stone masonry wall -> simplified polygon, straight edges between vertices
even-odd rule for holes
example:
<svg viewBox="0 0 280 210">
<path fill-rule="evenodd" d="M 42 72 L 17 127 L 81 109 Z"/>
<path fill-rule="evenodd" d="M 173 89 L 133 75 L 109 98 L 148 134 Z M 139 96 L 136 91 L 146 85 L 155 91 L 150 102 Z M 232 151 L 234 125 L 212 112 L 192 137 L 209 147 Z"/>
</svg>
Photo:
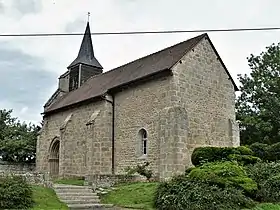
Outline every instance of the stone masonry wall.
<svg viewBox="0 0 280 210">
<path fill-rule="evenodd" d="M 0 172 L 4 172 L 19 173 L 33 172 L 35 169 L 35 164 L 21 164 L 13 163 L 2 161 L 0 161 Z"/>
<path fill-rule="evenodd" d="M 234 87 L 226 72 L 207 39 L 200 42 L 195 48 L 184 56 L 178 64 L 174 66 L 173 70 L 174 74 L 172 83 L 173 95 L 170 102 L 175 106 L 183 107 L 186 111 L 188 119 L 188 126 L 182 126 L 185 130 L 182 135 L 178 134 L 178 138 L 181 138 L 183 142 L 187 142 L 188 154 L 191 154 L 195 147 L 207 145 L 220 146 L 237 146 L 239 143 L 239 133 L 235 119 L 235 110 L 234 106 L 235 94 Z M 181 162 L 182 165 L 191 165 L 190 158 L 187 158 L 185 162 Z M 233 126 L 229 126 L 230 121 Z M 186 141 L 182 138 L 187 138 Z M 184 137 L 185 133 L 188 134 Z"/>
<path fill-rule="evenodd" d="M 116 173 L 123 173 L 125 168 L 128 166 L 134 166 L 137 164 L 141 164 L 145 161 L 150 162 L 150 166 L 156 176 L 159 172 L 159 152 L 160 148 L 159 141 L 159 128 L 158 126 L 159 112 L 170 105 L 170 76 L 157 79 L 122 91 L 115 95 L 115 159 Z M 141 138 L 139 135 L 139 131 L 144 128 L 147 132 L 148 142 L 147 156 L 142 156 L 141 152 Z"/>
<path fill-rule="evenodd" d="M 56 137 L 60 139 L 60 153 L 59 172 L 60 176 L 74 175 L 78 176 L 95 173 L 111 173 L 111 126 L 112 110 L 111 105 L 104 101 L 101 101 L 81 106 L 73 109 L 48 116 L 45 120 L 45 124 L 38 139 L 37 152 L 37 171 L 49 171 L 49 166 L 48 161 L 51 141 Z M 94 120 L 90 118 L 94 116 Z"/>
</svg>

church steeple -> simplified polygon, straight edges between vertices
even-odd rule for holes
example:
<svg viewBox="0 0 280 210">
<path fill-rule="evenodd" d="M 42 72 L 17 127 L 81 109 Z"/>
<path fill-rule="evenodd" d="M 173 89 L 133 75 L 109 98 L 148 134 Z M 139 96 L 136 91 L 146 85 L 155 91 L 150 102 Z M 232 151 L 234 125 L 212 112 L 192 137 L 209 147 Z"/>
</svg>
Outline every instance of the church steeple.
<svg viewBox="0 0 280 210">
<path fill-rule="evenodd" d="M 86 28 L 80 48 L 78 55 L 74 61 L 67 67 L 69 71 L 69 92 L 78 88 L 87 80 L 91 77 L 95 75 L 100 74 L 103 72 L 103 68 L 96 58 L 95 57 L 92 42 L 90 29 L 89 22 L 87 22 L 87 24 Z"/>
<path fill-rule="evenodd" d="M 92 42 L 90 29 L 89 22 L 87 22 L 87 24 L 85 32 L 83 38 L 78 55 L 76 59 L 68 66 L 68 69 L 78 64 L 83 64 L 91 66 L 98 68 L 103 69 L 103 68 L 96 58 L 95 59 L 94 52 Z"/>
</svg>

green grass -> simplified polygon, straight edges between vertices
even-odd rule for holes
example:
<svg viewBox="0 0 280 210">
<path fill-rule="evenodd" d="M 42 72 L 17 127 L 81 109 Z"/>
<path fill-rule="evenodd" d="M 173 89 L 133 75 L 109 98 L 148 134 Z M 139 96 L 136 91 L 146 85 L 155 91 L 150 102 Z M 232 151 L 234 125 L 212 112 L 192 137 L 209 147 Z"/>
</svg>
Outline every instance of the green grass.
<svg viewBox="0 0 280 210">
<path fill-rule="evenodd" d="M 102 196 L 101 200 L 103 203 L 114 204 L 117 206 L 126 208 L 139 209 L 150 210 L 154 209 L 153 206 L 153 201 L 154 195 L 156 188 L 158 185 L 158 183 L 132 183 L 128 184 L 125 184 L 117 186 L 116 185 L 117 190 L 112 191 L 107 194 Z M 254 208 L 251 210 L 280 210 L 280 205 L 268 203 L 262 203 L 264 204 L 259 204 Z"/>
<path fill-rule="evenodd" d="M 257 205 L 258 206 L 252 209 L 253 210 L 280 210 L 280 205 L 268 203 L 265 203 Z"/>
<path fill-rule="evenodd" d="M 76 179 L 66 178 L 68 179 L 64 178 L 66 179 L 60 179 L 54 180 L 54 183 L 59 184 L 74 185 L 83 186 L 84 184 L 84 180 L 80 179 Z"/>
<path fill-rule="evenodd" d="M 67 210 L 68 208 L 65 203 L 60 202 L 55 193 L 52 189 L 39 186 L 32 186 L 33 194 L 33 198 L 35 202 L 35 204 L 31 210 Z"/>
<path fill-rule="evenodd" d="M 152 207 L 153 203 L 153 199 L 156 187 L 157 187 L 158 183 L 154 183 L 152 182 L 150 183 L 134 183 L 123 185 L 116 186 L 117 190 L 112 191 L 108 193 L 108 194 L 101 197 L 101 199 L 103 203 L 114 204 L 120 207 L 121 207 L 150 210 L 154 208 Z"/>
</svg>

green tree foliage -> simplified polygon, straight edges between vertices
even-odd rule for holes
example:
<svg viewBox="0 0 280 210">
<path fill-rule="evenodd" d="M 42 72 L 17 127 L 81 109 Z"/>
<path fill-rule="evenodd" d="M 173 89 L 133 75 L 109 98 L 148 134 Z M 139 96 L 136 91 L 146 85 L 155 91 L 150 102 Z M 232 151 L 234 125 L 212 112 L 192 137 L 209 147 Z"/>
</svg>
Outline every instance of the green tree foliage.
<svg viewBox="0 0 280 210">
<path fill-rule="evenodd" d="M 266 50 L 259 55 L 251 55 L 248 59 L 249 66 L 252 71 L 250 75 L 239 75 L 239 80 L 241 84 L 241 95 L 238 97 L 236 105 L 237 113 L 237 119 L 240 120 L 241 136 L 241 143 L 244 145 L 248 145 L 257 142 L 271 144 L 279 141 L 280 133 L 280 114 L 279 116 L 280 108 L 280 43 L 276 45 L 267 46 Z"/>
<path fill-rule="evenodd" d="M 3 109 L 5 110 L 0 110 L 0 159 L 6 161 L 17 162 L 21 163 L 28 162 L 35 162 L 36 142 L 38 133 L 41 128 L 42 127 L 31 124 L 27 125 L 26 123 L 22 123 L 16 118 L 11 116 L 13 110 L 7 110 Z"/>
</svg>

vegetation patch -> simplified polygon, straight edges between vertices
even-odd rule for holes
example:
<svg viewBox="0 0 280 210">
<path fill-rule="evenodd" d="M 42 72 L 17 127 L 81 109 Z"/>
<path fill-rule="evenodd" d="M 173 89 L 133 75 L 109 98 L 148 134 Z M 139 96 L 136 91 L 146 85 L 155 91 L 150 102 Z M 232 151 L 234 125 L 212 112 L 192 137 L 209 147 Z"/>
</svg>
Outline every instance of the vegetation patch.
<svg viewBox="0 0 280 210">
<path fill-rule="evenodd" d="M 103 203 L 114 204 L 120 207 L 132 208 L 143 209 L 150 210 L 148 209 L 153 209 L 153 204 L 154 196 L 158 183 L 154 182 L 145 182 L 141 183 L 134 183 L 118 185 L 116 190 L 112 191 L 107 194 L 102 196 L 101 199 Z"/>
<path fill-rule="evenodd" d="M 191 159 L 193 165 L 198 166 L 203 164 L 207 162 L 226 161 L 236 161 L 242 165 L 253 164 L 261 160 L 260 159 L 260 158 L 253 156 L 253 152 L 250 148 L 243 146 L 239 146 L 241 147 L 200 147 L 195 149 L 192 154 Z"/>
<path fill-rule="evenodd" d="M 170 181 L 161 183 L 157 189 L 155 202 L 154 204 L 157 209 L 165 210 L 169 209 L 188 210 L 203 210 L 207 209 L 209 210 L 240 209 L 245 207 L 249 208 L 254 206 L 254 201 L 244 195 L 241 190 L 231 187 L 220 188 L 219 186 L 215 185 L 211 185 L 208 183 L 190 179 L 188 176 L 179 176 L 174 178 Z"/>
<path fill-rule="evenodd" d="M 26 209 L 32 206 L 33 202 L 32 197 L 32 192 L 31 188 L 27 183 L 23 177 L 19 176 L 2 176 L 4 177 L 0 177 L 0 209 Z"/>
<path fill-rule="evenodd" d="M 35 203 L 32 209 L 30 210 L 68 210 L 68 208 L 65 203 L 60 202 L 52 188 L 47 188 L 39 186 L 32 186 L 32 192 L 33 192 L 32 196 Z"/>
<path fill-rule="evenodd" d="M 257 184 L 258 185 L 258 189 L 256 195 L 256 199 L 257 201 L 266 202 L 279 202 L 280 200 L 280 163 L 278 162 L 271 162 L 269 163 L 265 162 L 261 162 L 256 164 L 247 166 L 246 169 L 248 176 L 254 180 Z"/>
</svg>

